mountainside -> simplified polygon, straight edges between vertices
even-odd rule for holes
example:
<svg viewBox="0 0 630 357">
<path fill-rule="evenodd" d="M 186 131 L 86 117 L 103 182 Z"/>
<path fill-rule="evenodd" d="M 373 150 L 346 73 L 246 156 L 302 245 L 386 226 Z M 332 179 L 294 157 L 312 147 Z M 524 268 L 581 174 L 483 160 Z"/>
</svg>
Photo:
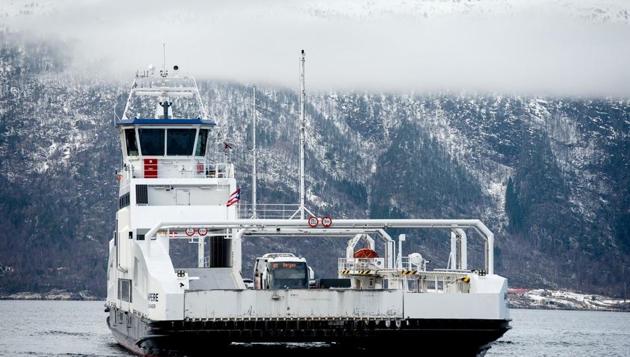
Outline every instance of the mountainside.
<svg viewBox="0 0 630 357">
<path fill-rule="evenodd" d="M 308 206 L 318 213 L 329 213 L 336 217 L 481 218 L 496 234 L 496 272 L 509 277 L 511 286 L 539 288 L 564 288 L 615 295 L 623 294 L 624 265 L 630 266 L 630 99 L 547 98 L 445 93 L 426 95 L 345 92 L 308 93 L 307 190 Z M 75 76 L 63 66 L 72 59 L 64 57 L 64 44 L 28 40 L 17 34 L 3 32 L 0 47 L 0 292 L 66 290 L 104 295 L 107 241 L 111 238 L 117 199 L 114 171 L 120 163 L 119 139 L 111 120 L 124 104 L 128 84 Z M 259 203 L 292 203 L 297 201 L 298 142 L 298 97 L 295 91 L 279 88 L 259 88 L 257 96 L 260 113 L 257 135 L 259 146 Z M 220 122 L 213 156 L 223 158 L 223 140 L 234 145 L 229 155 L 237 167 L 245 201 L 250 195 L 250 117 L 251 87 L 235 83 L 199 81 L 211 117 Z M 245 263 L 262 251 L 291 250 L 306 256 L 320 275 L 335 275 L 337 258 L 342 254 L 345 241 L 312 238 L 308 240 L 245 240 Z M 411 232 L 404 252 L 420 251 L 437 267 L 445 267 L 448 251 L 448 233 Z M 481 247 L 478 237 L 471 236 L 471 267 L 479 267 Z"/>
</svg>

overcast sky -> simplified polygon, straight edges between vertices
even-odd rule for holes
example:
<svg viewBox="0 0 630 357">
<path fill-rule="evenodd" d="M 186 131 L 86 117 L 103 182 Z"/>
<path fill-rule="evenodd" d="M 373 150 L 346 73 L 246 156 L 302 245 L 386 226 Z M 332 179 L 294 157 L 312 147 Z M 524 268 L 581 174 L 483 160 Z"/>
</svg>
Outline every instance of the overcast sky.
<svg viewBox="0 0 630 357">
<path fill-rule="evenodd" d="M 368 1 L 171 1 L 63 0 L 36 1 L 35 8 L 24 8 L 34 0 L 1 0 L 0 19 L 11 28 L 63 40 L 72 44 L 75 70 L 98 71 L 125 78 L 151 63 L 157 66 L 162 65 L 162 42 L 167 43 L 167 65 L 176 64 L 196 77 L 298 87 L 298 51 L 303 48 L 307 54 L 307 86 L 321 90 L 338 89 L 418 92 L 449 91 L 487 91 L 511 94 L 605 96 L 630 97 L 630 0 L 535 0 L 423 1 L 376 0 Z"/>
</svg>

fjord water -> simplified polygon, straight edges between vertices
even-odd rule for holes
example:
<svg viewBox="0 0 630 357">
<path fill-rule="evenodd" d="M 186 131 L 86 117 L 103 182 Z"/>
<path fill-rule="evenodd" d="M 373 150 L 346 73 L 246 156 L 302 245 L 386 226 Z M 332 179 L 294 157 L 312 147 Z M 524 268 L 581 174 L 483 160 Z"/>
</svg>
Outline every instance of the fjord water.
<svg viewBox="0 0 630 357">
<path fill-rule="evenodd" d="M 509 311 L 512 319 L 512 329 L 505 334 L 500 340 L 495 343 L 486 356 L 630 356 L 630 313 L 616 312 L 590 311 L 527 310 L 513 310 Z"/>
<path fill-rule="evenodd" d="M 60 301 L 0 301 L 0 356 L 131 356 L 127 352 L 116 345 L 106 325 L 102 302 Z M 630 313 L 572 311 L 512 310 L 512 329 L 492 347 L 486 356 L 630 356 Z"/>
</svg>

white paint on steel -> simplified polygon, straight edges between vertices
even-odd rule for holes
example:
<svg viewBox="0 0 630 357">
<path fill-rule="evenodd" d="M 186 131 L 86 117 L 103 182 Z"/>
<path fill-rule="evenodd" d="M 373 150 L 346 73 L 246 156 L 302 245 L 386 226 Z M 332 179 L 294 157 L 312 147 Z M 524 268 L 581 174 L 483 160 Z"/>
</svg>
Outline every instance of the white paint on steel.
<svg viewBox="0 0 630 357">
<path fill-rule="evenodd" d="M 256 88 L 254 85 L 253 89 L 252 112 L 252 218 L 257 218 L 257 213 L 256 209 L 257 203 L 257 166 L 256 131 L 257 112 L 256 97 Z"/>
<path fill-rule="evenodd" d="M 398 268 L 401 269 L 402 269 L 403 265 L 401 264 L 403 264 L 402 259 L 403 261 L 402 248 L 402 244 L 406 239 L 406 235 L 404 234 L 399 234 L 398 245 Z"/>
<path fill-rule="evenodd" d="M 359 290 L 337 289 L 318 290 L 296 289 L 283 289 L 281 290 L 228 290 L 192 291 L 185 292 L 185 317 L 193 319 L 232 318 L 334 318 L 403 318 L 403 292 L 399 290 Z"/>
<path fill-rule="evenodd" d="M 467 237 L 466 233 L 463 229 L 457 228 L 456 231 L 459 237 L 460 264 L 459 269 L 463 270 L 467 270 L 468 269 L 467 258 Z"/>
<path fill-rule="evenodd" d="M 205 266 L 205 253 L 204 244 L 205 240 L 203 236 L 199 236 L 197 246 L 198 244 L 198 252 L 197 256 L 198 260 L 197 264 L 198 268 L 204 268 Z"/>
<path fill-rule="evenodd" d="M 304 158 L 306 126 L 305 115 L 305 56 L 303 51 L 300 62 L 300 206 L 293 216 L 303 219 L 257 219 L 256 176 L 256 95 L 254 87 L 252 109 L 252 152 L 253 156 L 252 183 L 253 219 L 238 219 L 237 205 L 226 207 L 227 196 L 237 188 L 232 164 L 210 162 L 203 158 L 185 158 L 157 157 L 159 178 L 145 179 L 141 157 L 128 156 L 124 147 L 124 128 L 120 129 L 124 167 L 121 171 L 119 195 L 129 194 L 129 205 L 117 211 L 117 228 L 109 245 L 107 304 L 155 321 L 192 319 L 257 318 L 413 318 L 508 319 L 505 295 L 507 287 L 505 279 L 493 274 L 493 234 L 480 220 L 469 219 L 338 219 L 329 227 L 309 227 L 304 217 L 306 213 L 312 214 L 305 206 Z M 365 237 L 374 250 L 374 239 L 382 239 L 385 249 L 384 258 L 375 261 L 378 272 L 356 277 L 353 285 L 364 289 L 246 290 L 241 282 L 238 289 L 191 291 L 190 285 L 200 286 L 202 275 L 213 276 L 218 274 L 199 274 L 192 276 L 174 267 L 169 252 L 171 239 L 192 239 L 185 234 L 186 229 L 208 230 L 205 237 L 224 236 L 232 241 L 232 276 L 240 282 L 242 267 L 242 236 L 329 237 L 353 238 L 346 251 L 346 256 L 351 256 L 357 241 Z M 396 263 L 396 243 L 386 231 L 390 229 L 445 229 L 456 235 L 451 250 L 451 270 L 411 269 L 412 257 L 404 258 L 400 244 Z M 155 80 L 146 72 L 135 80 L 122 119 L 129 119 L 129 104 L 134 96 L 163 97 L 196 97 L 204 119 L 208 116 L 193 78 L 171 76 Z M 486 276 L 467 271 L 467 239 L 465 230 L 474 230 L 485 239 Z M 118 279 L 133 279 L 132 290 L 133 301 L 118 299 Z M 148 204 L 136 204 L 136 189 L 137 185 L 147 185 Z M 197 236 L 198 267 L 205 267 L 204 237 Z M 366 262 L 342 259 L 339 266 L 356 267 Z M 144 240 L 137 240 L 137 233 L 147 231 Z M 178 126 L 200 130 L 198 126 Z M 423 262 L 420 254 L 413 261 Z M 149 301 L 153 295 L 160 298 Z"/>
<path fill-rule="evenodd" d="M 494 262 L 493 255 L 494 235 L 479 219 L 339 219 L 335 221 L 335 228 L 340 229 L 360 228 L 367 229 L 403 228 L 442 229 L 472 229 L 479 233 L 485 240 L 485 267 L 488 274 L 494 274 L 493 266 Z M 155 226 L 146 234 L 151 237 L 160 229 L 171 227 L 184 227 L 188 226 L 199 227 L 204 227 L 212 229 L 226 228 L 239 229 L 259 229 L 267 227 L 273 227 L 282 229 L 284 227 L 301 228 L 308 230 L 309 228 L 305 220 L 285 220 L 243 219 L 245 220 L 209 221 L 198 221 L 163 223 Z"/>
<path fill-rule="evenodd" d="M 508 310 L 501 307 L 506 305 L 500 294 L 430 294 L 404 293 L 404 312 L 405 318 L 448 319 L 494 319 L 499 320 L 508 318 Z"/>
<path fill-rule="evenodd" d="M 454 231 L 450 231 L 450 251 L 447 266 L 448 269 L 457 269 L 456 266 L 456 255 L 457 245 L 456 236 Z"/>
<path fill-rule="evenodd" d="M 305 103 L 306 99 L 305 84 L 305 53 L 303 49 L 301 52 L 300 67 L 300 174 L 299 172 L 300 178 L 300 219 L 304 220 L 305 216 L 305 182 L 304 184 L 305 176 L 304 158 L 305 142 Z"/>
</svg>

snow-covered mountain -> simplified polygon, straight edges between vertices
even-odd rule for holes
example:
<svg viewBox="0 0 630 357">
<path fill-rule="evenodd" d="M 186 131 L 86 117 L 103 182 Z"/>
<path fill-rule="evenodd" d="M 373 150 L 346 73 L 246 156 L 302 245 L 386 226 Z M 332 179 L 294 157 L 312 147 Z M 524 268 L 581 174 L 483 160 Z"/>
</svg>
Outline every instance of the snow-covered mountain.
<svg viewBox="0 0 630 357">
<path fill-rule="evenodd" d="M 415 95 L 366 92 L 308 92 L 307 185 L 310 208 L 337 217 L 480 217 L 497 233 L 497 271 L 509 277 L 512 286 L 564 288 L 620 295 L 630 255 L 630 99 L 551 98 L 445 93 Z M 0 288 L 4 293 L 22 290 L 47 291 L 56 288 L 100 294 L 104 292 L 107 241 L 111 238 L 116 201 L 115 171 L 119 161 L 118 141 L 112 122 L 114 112 L 122 109 L 128 84 L 77 75 L 67 69 L 69 52 L 63 43 L 44 42 L 3 31 L 0 52 Z M 258 128 L 260 174 L 259 201 L 270 203 L 297 202 L 297 124 L 298 98 L 296 92 L 282 87 L 259 87 L 258 102 L 261 112 Z M 227 140 L 235 147 L 230 157 L 236 163 L 246 199 L 250 188 L 249 127 L 251 87 L 238 83 L 199 81 L 210 115 L 222 124 L 217 134 L 216 155 L 224 155 L 219 144 Z M 301 240 L 245 241 L 246 262 L 263 250 L 290 250 L 305 255 L 321 275 L 333 275 L 344 241 Z M 407 252 L 420 251 L 436 266 L 446 265 L 447 234 L 419 234 L 408 240 Z M 481 243 L 472 238 L 472 267 L 480 262 Z"/>
<path fill-rule="evenodd" d="M 511 308 L 542 309 L 584 310 L 615 311 L 628 311 L 630 304 L 626 299 L 616 299 L 600 295 L 586 294 L 582 294 L 564 290 L 558 290 L 536 289 L 531 290 L 523 289 L 508 289 L 508 300 Z"/>
<path fill-rule="evenodd" d="M 266 5 L 269 11 L 277 11 L 286 6 L 297 13 L 302 12 L 315 17 L 329 18 L 334 17 L 359 18 L 368 18 L 398 16 L 422 18 L 432 18 L 444 16 L 463 15 L 475 17 L 511 15 L 522 12 L 539 13 L 541 8 L 552 14 L 558 13 L 598 22 L 630 22 L 630 4 L 622 0 L 460 0 L 371 0 L 367 1 L 345 0 L 307 0 L 291 4 L 272 2 Z M 76 0 L 5 0 L 0 8 L 0 16 L 9 17 L 53 15 L 77 5 Z M 194 13 L 182 9 L 170 7 L 170 11 L 176 11 L 188 21 L 196 17 Z M 92 0 L 83 5 L 97 6 L 107 1 Z M 152 2 L 142 2 L 140 6 L 148 6 Z M 207 4 L 208 7 L 221 7 L 214 4 Z M 240 3 L 247 4 L 247 0 Z"/>
<path fill-rule="evenodd" d="M 618 0 L 575 0 L 571 1 L 561 0 L 448 0 L 373 0 L 369 1 L 337 0 L 306 1 L 302 9 L 314 16 L 326 17 L 368 18 L 381 17 L 413 17 L 426 19 L 457 15 L 463 15 L 473 17 L 490 17 L 510 15 L 521 13 L 537 14 L 543 9 L 550 14 L 560 14 L 596 22 L 619 22 L 626 23 L 630 21 L 630 6 L 627 2 Z"/>
<path fill-rule="evenodd" d="M 162 43 L 167 43 L 167 60 L 203 77 L 248 83 L 263 83 L 294 87 L 296 80 L 296 55 L 301 48 L 307 50 L 309 87 L 325 91 L 331 88 L 344 91 L 368 89 L 373 92 L 423 93 L 441 91 L 459 93 L 463 90 L 490 93 L 565 96 L 628 96 L 630 92 L 629 76 L 630 48 L 626 45 L 630 34 L 630 3 L 625 0 L 345 0 L 264 1 L 238 0 L 229 2 L 192 0 L 182 5 L 164 1 L 140 0 L 125 4 L 123 9 L 115 2 L 103 0 L 5 0 L 0 3 L 0 27 L 24 32 L 42 39 L 71 43 L 72 72 L 85 71 L 98 75 L 123 79 L 124 74 L 162 59 Z"/>
</svg>

